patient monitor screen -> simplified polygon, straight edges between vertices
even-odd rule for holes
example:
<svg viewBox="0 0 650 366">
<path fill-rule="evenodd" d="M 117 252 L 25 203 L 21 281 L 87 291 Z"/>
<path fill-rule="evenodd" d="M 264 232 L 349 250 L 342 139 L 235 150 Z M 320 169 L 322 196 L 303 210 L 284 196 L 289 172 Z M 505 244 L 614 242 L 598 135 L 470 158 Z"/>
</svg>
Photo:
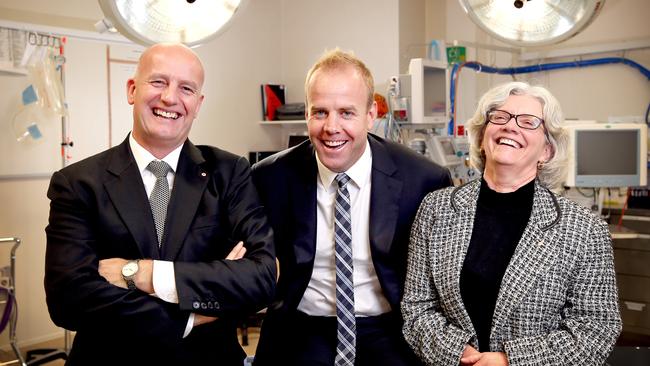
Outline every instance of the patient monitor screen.
<svg viewBox="0 0 650 366">
<path fill-rule="evenodd" d="M 445 140 L 440 140 L 441 146 L 444 154 L 446 155 L 455 156 L 455 151 L 453 146 L 451 140 L 447 139 Z"/>
<path fill-rule="evenodd" d="M 577 175 L 632 175 L 637 174 L 638 164 L 638 144 L 639 134 L 638 130 L 582 130 L 576 132 L 576 148 L 577 170 Z"/>
</svg>

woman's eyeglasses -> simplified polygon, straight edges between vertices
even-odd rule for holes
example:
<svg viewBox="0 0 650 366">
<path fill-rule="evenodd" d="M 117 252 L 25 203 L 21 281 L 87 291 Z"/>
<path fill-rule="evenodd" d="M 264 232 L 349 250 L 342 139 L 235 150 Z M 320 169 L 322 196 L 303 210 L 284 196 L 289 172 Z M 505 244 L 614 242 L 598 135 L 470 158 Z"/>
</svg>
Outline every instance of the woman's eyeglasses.
<svg viewBox="0 0 650 366">
<path fill-rule="evenodd" d="M 530 130 L 534 130 L 538 128 L 544 121 L 544 120 L 536 116 L 528 114 L 520 114 L 518 115 L 512 114 L 506 111 L 500 110 L 494 110 L 488 111 L 487 116 L 487 121 L 494 124 L 500 125 L 504 125 L 508 123 L 513 117 L 517 125 L 522 128 Z"/>
</svg>

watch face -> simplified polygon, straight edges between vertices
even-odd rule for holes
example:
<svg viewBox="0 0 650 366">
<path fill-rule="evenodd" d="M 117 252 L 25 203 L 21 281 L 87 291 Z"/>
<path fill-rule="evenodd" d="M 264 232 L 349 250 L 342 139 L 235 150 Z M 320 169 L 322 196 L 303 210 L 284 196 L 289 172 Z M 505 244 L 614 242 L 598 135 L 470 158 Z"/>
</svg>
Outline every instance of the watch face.
<svg viewBox="0 0 650 366">
<path fill-rule="evenodd" d="M 138 268 L 138 264 L 135 262 L 128 262 L 127 264 L 123 266 L 122 271 L 122 275 L 126 277 L 132 276 L 137 272 Z"/>
</svg>

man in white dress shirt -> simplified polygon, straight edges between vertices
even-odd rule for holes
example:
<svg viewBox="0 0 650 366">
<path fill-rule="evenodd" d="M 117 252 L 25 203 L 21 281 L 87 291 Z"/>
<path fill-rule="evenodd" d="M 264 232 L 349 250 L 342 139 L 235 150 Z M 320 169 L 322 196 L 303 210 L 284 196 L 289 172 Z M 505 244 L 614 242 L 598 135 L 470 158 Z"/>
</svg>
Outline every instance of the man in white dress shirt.
<svg viewBox="0 0 650 366">
<path fill-rule="evenodd" d="M 399 309 L 405 275 L 407 250 L 410 227 L 422 198 L 429 192 L 452 184 L 448 171 L 402 146 L 368 134 L 377 113 L 372 75 L 364 63 L 349 53 L 336 50 L 324 55 L 309 71 L 305 82 L 306 115 L 310 140 L 265 159 L 253 167 L 253 177 L 273 228 L 280 271 L 277 292 L 264 320 L 254 365 L 411 365 L 419 363 L 402 337 Z"/>
</svg>

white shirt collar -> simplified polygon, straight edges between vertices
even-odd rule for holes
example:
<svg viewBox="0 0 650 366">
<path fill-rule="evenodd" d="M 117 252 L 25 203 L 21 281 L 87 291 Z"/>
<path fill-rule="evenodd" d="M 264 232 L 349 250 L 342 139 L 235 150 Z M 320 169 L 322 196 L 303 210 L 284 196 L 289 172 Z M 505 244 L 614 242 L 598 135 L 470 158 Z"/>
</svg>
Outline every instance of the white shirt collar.
<svg viewBox="0 0 650 366">
<path fill-rule="evenodd" d="M 365 185 L 370 177 L 370 173 L 372 168 L 372 152 L 368 141 L 367 140 L 364 152 L 360 158 L 345 172 L 351 179 L 357 187 L 361 187 Z M 325 166 L 320 160 L 316 152 L 316 157 L 320 182 L 328 190 L 338 173 L 332 171 Z"/>
<path fill-rule="evenodd" d="M 184 144 L 182 144 L 178 147 L 172 151 L 166 156 L 162 159 L 158 159 L 154 156 L 137 142 L 133 137 L 132 132 L 129 136 L 129 141 L 130 147 L 137 165 L 141 174 L 146 170 L 149 163 L 153 160 L 161 160 L 166 162 L 171 167 L 173 172 L 176 172 L 180 153 Z"/>
</svg>

